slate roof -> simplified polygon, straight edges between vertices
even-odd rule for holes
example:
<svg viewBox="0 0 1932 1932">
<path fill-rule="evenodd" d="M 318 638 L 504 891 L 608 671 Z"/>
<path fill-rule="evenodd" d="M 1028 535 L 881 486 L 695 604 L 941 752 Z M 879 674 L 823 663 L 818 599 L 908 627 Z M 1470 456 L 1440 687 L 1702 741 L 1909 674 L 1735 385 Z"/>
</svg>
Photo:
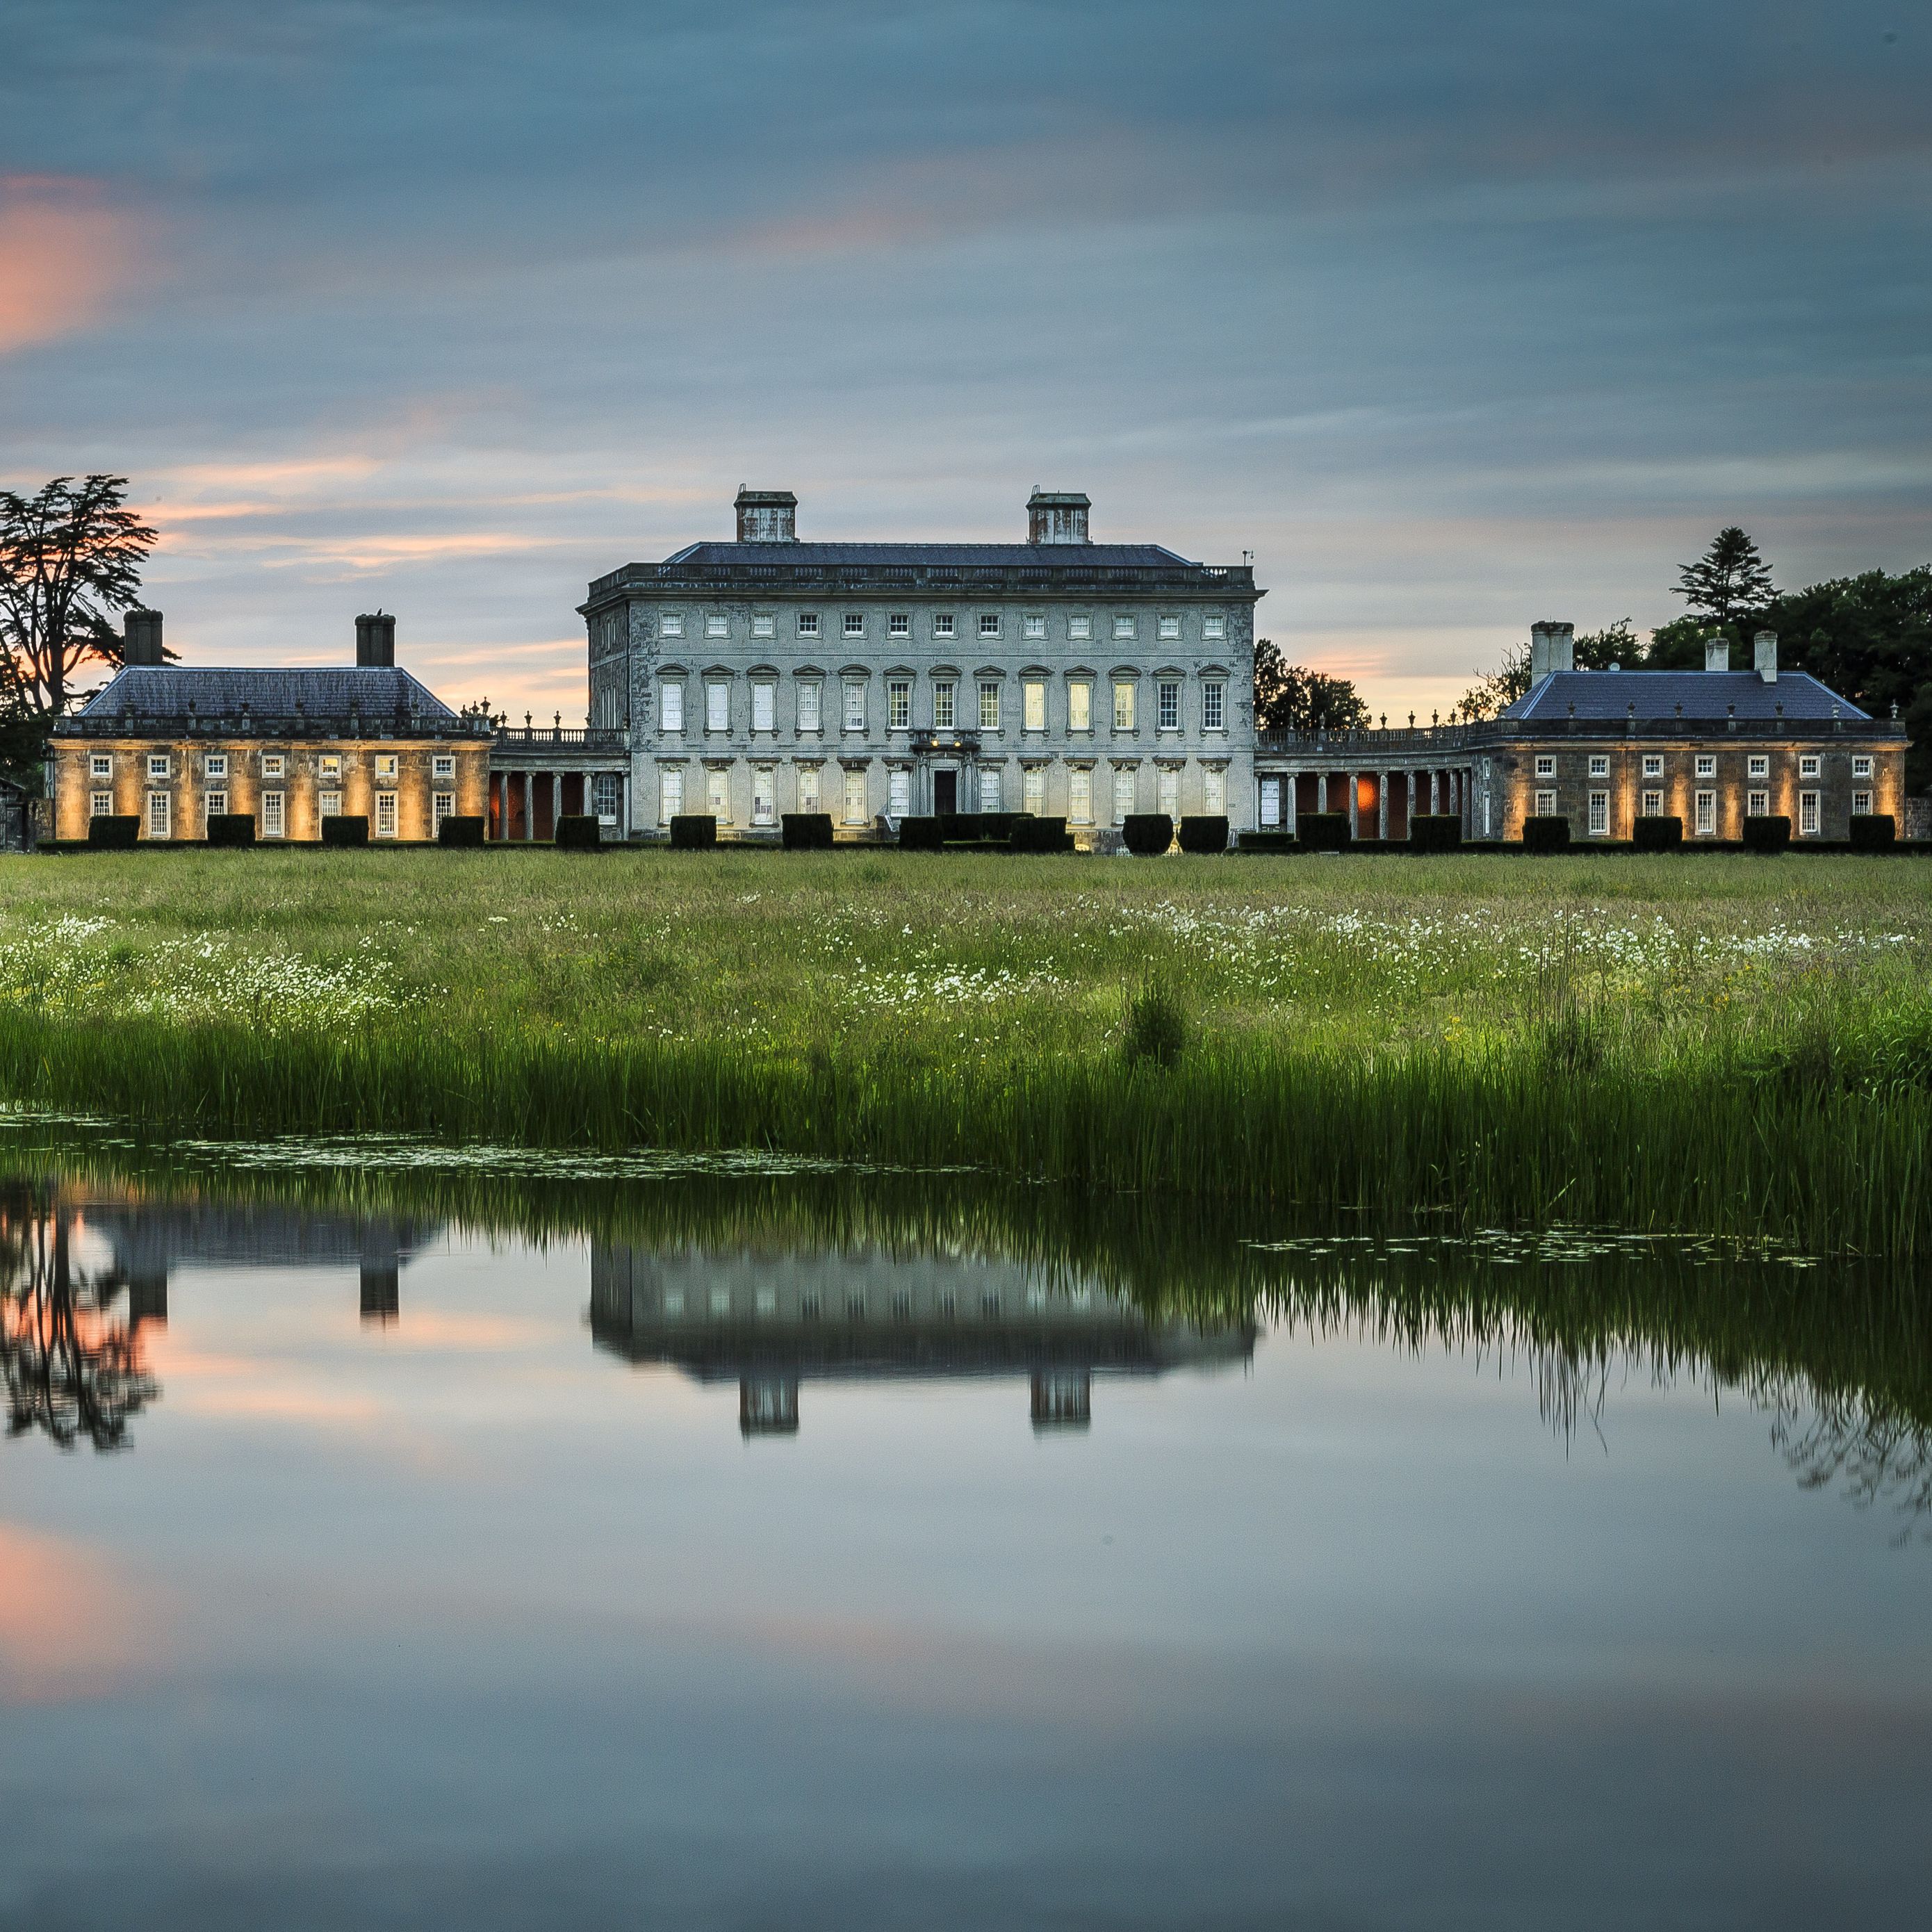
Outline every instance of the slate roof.
<svg viewBox="0 0 1932 1932">
<path fill-rule="evenodd" d="M 665 560 L 666 565 L 836 567 L 921 566 L 940 568 L 1011 567 L 1104 568 L 1202 567 L 1157 544 L 796 542 L 752 543 L 701 542 L 686 547 Z"/>
<path fill-rule="evenodd" d="M 1578 721 L 1623 722 L 1634 704 L 1638 719 L 1672 719 L 1680 704 L 1684 719 L 1723 722 L 1734 705 L 1738 720 L 1772 722 L 1780 714 L 1787 721 L 1829 721 L 1834 704 L 1846 721 L 1865 721 L 1869 716 L 1805 672 L 1781 670 L 1774 684 L 1763 682 L 1754 670 L 1555 671 L 1502 712 L 1502 718 L 1544 724 L 1564 721 L 1573 713 Z"/>
<path fill-rule="evenodd" d="M 181 718 L 192 710 L 197 717 L 237 718 L 245 705 L 254 717 L 291 718 L 299 710 L 307 719 L 346 721 L 354 710 L 365 720 L 405 716 L 413 709 L 424 722 L 456 721 L 456 714 L 407 670 L 391 667 L 348 666 L 306 668 L 240 668 L 177 666 L 135 666 L 124 668 L 74 716 L 80 720 L 101 722 L 123 716 Z"/>
</svg>

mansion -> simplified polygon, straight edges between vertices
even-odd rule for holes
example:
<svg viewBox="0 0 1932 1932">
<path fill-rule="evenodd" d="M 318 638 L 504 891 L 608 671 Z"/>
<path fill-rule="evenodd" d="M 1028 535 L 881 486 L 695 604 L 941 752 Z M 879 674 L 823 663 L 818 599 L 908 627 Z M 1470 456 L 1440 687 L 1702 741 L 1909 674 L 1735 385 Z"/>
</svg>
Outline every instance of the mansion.
<svg viewBox="0 0 1932 1932">
<path fill-rule="evenodd" d="M 596 580 L 580 610 L 588 630 L 591 730 L 628 731 L 632 832 L 662 828 L 681 814 L 710 814 L 728 833 L 775 832 L 784 814 L 826 812 L 848 836 L 909 814 L 1028 812 L 1065 818 L 1082 844 L 1133 813 L 1226 815 L 1237 828 L 1255 824 L 1252 704 L 1255 587 L 1250 566 L 1202 565 L 1154 544 L 1094 544 L 1084 494 L 1034 492 L 1025 543 L 811 542 L 798 539 L 792 493 L 740 490 L 734 542 L 689 544 L 660 563 L 631 563 Z"/>
</svg>

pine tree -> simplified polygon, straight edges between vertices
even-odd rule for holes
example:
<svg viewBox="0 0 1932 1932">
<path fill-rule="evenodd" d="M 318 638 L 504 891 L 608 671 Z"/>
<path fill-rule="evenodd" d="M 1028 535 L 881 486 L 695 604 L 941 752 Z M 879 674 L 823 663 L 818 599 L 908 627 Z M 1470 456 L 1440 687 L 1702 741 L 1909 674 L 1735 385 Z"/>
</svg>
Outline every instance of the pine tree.
<svg viewBox="0 0 1932 1932">
<path fill-rule="evenodd" d="M 1721 626 L 1748 616 L 1761 609 L 1773 595 L 1772 574 L 1752 540 L 1742 528 L 1732 525 L 1720 530 L 1702 559 L 1682 568 L 1675 591 L 1687 600 L 1690 615 Z"/>
</svg>

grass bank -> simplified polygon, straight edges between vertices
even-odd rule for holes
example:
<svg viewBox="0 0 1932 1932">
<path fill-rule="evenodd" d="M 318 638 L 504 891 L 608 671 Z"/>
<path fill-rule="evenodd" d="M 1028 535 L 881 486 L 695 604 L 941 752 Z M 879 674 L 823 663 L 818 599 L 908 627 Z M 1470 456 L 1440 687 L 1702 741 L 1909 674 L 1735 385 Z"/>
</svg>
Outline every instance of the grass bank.
<svg viewBox="0 0 1932 1932">
<path fill-rule="evenodd" d="M 1774 1234 L 1817 1252 L 1932 1254 L 1932 907 L 1919 868 L 1868 860 L 1565 858 L 1504 868 L 1479 859 L 1095 861 L 869 854 L 250 854 L 98 856 L 0 867 L 0 1094 L 206 1132 L 397 1132 L 554 1145 L 753 1146 L 861 1162 L 980 1166 L 1096 1187 L 1216 1196 L 1315 1222 L 1341 1213 L 1468 1226 L 1565 1221 Z"/>
</svg>

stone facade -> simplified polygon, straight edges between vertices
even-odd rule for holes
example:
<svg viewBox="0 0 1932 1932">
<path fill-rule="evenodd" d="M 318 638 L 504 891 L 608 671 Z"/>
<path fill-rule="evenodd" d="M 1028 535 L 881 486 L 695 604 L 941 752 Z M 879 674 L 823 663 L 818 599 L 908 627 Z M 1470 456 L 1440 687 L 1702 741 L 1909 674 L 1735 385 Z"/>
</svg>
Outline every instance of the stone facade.
<svg viewBox="0 0 1932 1932">
<path fill-rule="evenodd" d="M 655 832 L 678 813 L 715 815 L 726 836 L 772 833 L 785 812 L 823 811 L 850 837 L 909 813 L 1025 810 L 1066 818 L 1082 843 L 1103 842 L 1129 812 L 1227 815 L 1238 828 L 1254 824 L 1252 698 L 1255 590 L 1250 568 L 1196 564 L 1158 546 L 1093 544 L 1084 496 L 1035 493 L 1024 544 L 800 543 L 789 492 L 745 492 L 737 500 L 738 541 L 692 544 L 660 564 L 632 564 L 592 583 L 586 603 L 592 728 L 630 730 L 632 830 Z"/>
</svg>

